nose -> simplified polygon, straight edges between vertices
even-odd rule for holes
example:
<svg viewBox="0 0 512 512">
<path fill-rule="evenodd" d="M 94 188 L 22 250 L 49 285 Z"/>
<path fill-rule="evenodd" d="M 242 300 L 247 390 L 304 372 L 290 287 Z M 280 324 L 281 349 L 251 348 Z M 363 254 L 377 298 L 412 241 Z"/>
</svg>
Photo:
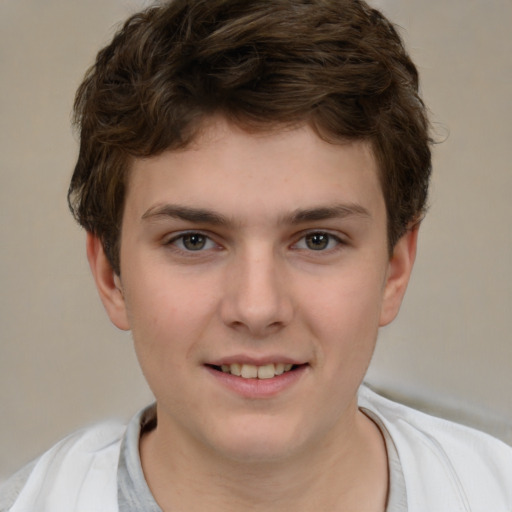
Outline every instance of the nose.
<svg viewBox="0 0 512 512">
<path fill-rule="evenodd" d="M 271 249 L 258 248 L 253 250 L 246 250 L 232 261 L 227 272 L 221 309 L 222 321 L 231 328 L 249 334 L 254 337 L 262 338 L 278 331 L 290 323 L 293 316 L 293 306 L 290 294 L 290 284 L 285 271 L 285 264 L 276 257 Z"/>
</svg>

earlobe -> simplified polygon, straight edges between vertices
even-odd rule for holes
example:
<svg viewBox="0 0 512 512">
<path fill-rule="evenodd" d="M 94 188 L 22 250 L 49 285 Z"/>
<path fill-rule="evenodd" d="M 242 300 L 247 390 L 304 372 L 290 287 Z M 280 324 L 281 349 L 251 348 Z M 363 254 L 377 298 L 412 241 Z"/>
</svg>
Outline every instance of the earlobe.
<svg viewBox="0 0 512 512">
<path fill-rule="evenodd" d="M 111 265 L 106 256 L 101 242 L 98 237 L 88 232 L 86 243 L 88 260 L 100 298 L 110 319 L 115 326 L 124 330 L 130 330 L 121 279 L 113 270 Z"/>
<path fill-rule="evenodd" d="M 380 326 L 384 326 L 392 322 L 398 313 L 406 290 L 415 260 L 419 226 L 415 226 L 410 229 L 399 239 L 394 248 L 389 262 L 387 275 L 380 318 Z"/>
</svg>

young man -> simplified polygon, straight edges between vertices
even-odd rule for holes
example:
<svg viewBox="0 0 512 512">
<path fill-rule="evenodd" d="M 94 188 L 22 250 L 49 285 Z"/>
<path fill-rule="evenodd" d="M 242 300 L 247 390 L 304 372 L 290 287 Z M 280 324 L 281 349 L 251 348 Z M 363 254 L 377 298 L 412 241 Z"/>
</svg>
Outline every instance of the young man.
<svg viewBox="0 0 512 512">
<path fill-rule="evenodd" d="M 506 511 L 512 509 L 512 449 L 487 436 L 384 400 L 361 385 L 373 352 L 379 327 L 390 323 L 398 313 L 414 261 L 418 228 L 424 211 L 431 165 L 427 118 L 418 91 L 417 72 L 393 26 L 378 12 L 356 0 L 175 0 L 132 17 L 100 55 L 78 91 L 75 110 L 81 133 L 80 153 L 70 187 L 70 206 L 87 233 L 87 254 L 100 296 L 114 325 L 132 332 L 137 355 L 157 402 L 137 415 L 126 427 L 108 423 L 70 436 L 18 474 L 1 489 L 2 510 L 21 511 L 313 511 Z"/>
</svg>

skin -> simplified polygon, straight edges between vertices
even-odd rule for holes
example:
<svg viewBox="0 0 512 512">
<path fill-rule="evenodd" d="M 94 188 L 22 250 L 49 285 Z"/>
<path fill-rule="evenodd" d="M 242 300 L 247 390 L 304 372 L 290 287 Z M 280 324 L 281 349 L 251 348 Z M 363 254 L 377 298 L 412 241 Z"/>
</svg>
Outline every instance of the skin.
<svg viewBox="0 0 512 512">
<path fill-rule="evenodd" d="M 113 323 L 121 329 L 131 329 L 139 362 L 157 401 L 158 427 L 141 439 L 140 452 L 146 479 L 162 510 L 204 510 L 204 496 L 208 496 L 208 511 L 253 510 L 384 510 L 388 485 L 387 458 L 380 430 L 358 410 L 356 394 L 372 356 L 379 327 L 391 322 L 399 310 L 415 257 L 417 229 L 409 231 L 397 243 L 390 259 L 386 240 L 386 210 L 372 150 L 363 141 L 334 145 L 323 141 L 307 126 L 252 135 L 220 119 L 211 119 L 190 148 L 134 161 L 129 180 L 121 237 L 121 276 L 114 275 L 97 238 L 88 234 L 88 257 L 102 301 Z M 286 385 L 264 396 L 256 390 L 242 392 L 224 384 L 221 373 L 208 366 L 222 361 L 271 362 L 285 359 L 301 364 L 301 368 Z"/>
</svg>

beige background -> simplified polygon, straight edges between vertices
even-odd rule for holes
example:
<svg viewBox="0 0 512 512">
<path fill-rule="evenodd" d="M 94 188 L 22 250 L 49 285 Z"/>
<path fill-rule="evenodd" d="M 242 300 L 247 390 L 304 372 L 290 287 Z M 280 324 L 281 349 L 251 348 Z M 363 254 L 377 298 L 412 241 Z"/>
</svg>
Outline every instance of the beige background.
<svg viewBox="0 0 512 512">
<path fill-rule="evenodd" d="M 74 91 L 97 50 L 111 38 L 116 23 L 145 2 L 134 0 L 0 0 L 0 441 L 0 479 L 72 430 L 105 417 L 126 418 L 151 399 L 132 353 L 130 337 L 110 326 L 97 298 L 85 259 L 83 233 L 73 224 L 64 199 L 78 146 L 68 123 Z M 512 342 L 509 328 L 512 315 L 512 63 L 511 0 L 379 0 L 378 4 L 399 24 L 422 73 L 424 95 L 432 111 L 438 138 L 449 138 L 435 149 L 435 169 L 430 211 L 422 229 L 417 266 L 402 313 L 394 325 L 384 330 L 369 378 L 373 384 L 417 403 L 435 405 L 440 411 L 480 425 L 512 442 Z"/>
</svg>

